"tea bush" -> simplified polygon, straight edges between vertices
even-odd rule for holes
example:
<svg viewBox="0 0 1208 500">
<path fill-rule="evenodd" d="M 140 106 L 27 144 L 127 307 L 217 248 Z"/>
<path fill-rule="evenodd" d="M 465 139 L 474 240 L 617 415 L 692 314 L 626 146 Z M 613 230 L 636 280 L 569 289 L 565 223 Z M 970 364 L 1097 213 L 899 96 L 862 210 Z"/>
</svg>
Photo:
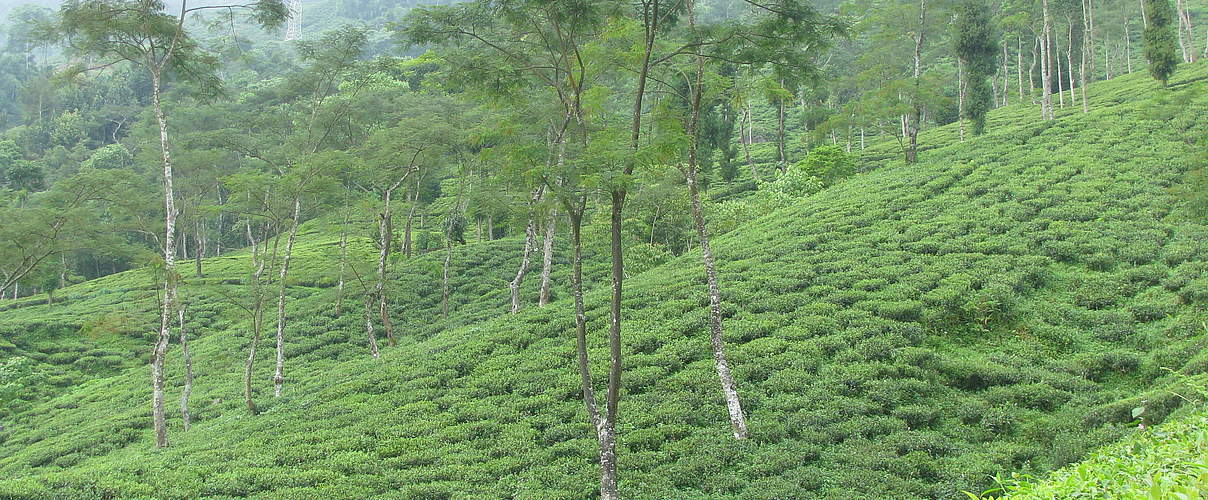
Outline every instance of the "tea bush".
<svg viewBox="0 0 1208 500">
<path fill-rule="evenodd" d="M 714 242 L 727 319 L 729 355 L 750 420 L 752 440 L 733 440 L 710 355 L 700 254 L 677 256 L 628 240 L 637 258 L 626 287 L 619 453 L 622 493 L 635 498 L 961 498 L 992 486 L 994 475 L 1039 474 L 1062 466 L 1134 429 L 1132 410 L 1145 401 L 1147 423 L 1156 423 L 1181 406 L 1182 379 L 1162 368 L 1197 370 L 1207 333 L 1193 328 L 1205 319 L 1208 226 L 1180 216 L 1173 187 L 1187 170 L 1188 134 L 1205 134 L 1205 121 L 1178 118 L 1207 114 L 1208 96 L 1177 81 L 1208 74 L 1208 64 L 1182 66 L 1169 93 L 1187 94 L 1168 120 L 1151 117 L 1156 85 L 1140 74 L 1094 85 L 1091 114 L 1068 109 L 1054 123 L 1037 122 L 1033 106 L 1013 106 L 991 112 L 987 135 L 958 143 L 954 126 L 925 132 L 918 166 L 890 160 L 893 145 L 880 144 L 864 153 L 864 172 L 771 210 L 747 212 Z M 400 343 L 369 359 L 359 305 L 352 295 L 338 314 L 334 305 L 335 236 L 317 222 L 303 229 L 290 296 L 286 394 L 277 400 L 266 393 L 273 366 L 267 354 L 255 366 L 257 417 L 242 411 L 241 379 L 249 322 L 231 301 L 246 297 L 246 253 L 206 260 L 208 278 L 184 277 L 194 327 L 195 383 L 193 401 L 198 418 L 188 433 L 171 420 L 172 447 L 152 451 L 144 355 L 154 315 L 154 289 L 145 271 L 124 273 L 63 289 L 64 302 L 52 308 L 30 298 L 1 305 L 0 388 L 0 498 L 177 498 L 250 496 L 300 498 L 583 498 L 597 489 L 596 444 L 582 404 L 575 358 L 565 242 L 558 242 L 557 302 L 507 315 L 507 289 L 522 243 L 515 238 L 456 247 L 449 316 L 440 314 L 440 251 L 400 260 L 388 286 Z M 607 274 L 600 220 L 590 224 L 586 303 L 593 374 L 600 385 L 606 376 Z M 181 385 L 178 348 L 170 355 L 170 399 Z M 526 304 L 535 303 L 536 277 L 523 288 Z"/>
</svg>

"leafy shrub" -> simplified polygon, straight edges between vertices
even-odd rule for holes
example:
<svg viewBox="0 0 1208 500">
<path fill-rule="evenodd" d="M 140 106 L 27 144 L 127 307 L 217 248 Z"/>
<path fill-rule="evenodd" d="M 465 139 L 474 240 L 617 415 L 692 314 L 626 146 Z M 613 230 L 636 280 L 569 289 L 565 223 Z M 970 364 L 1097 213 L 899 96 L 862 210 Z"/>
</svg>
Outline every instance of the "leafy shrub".
<svg viewBox="0 0 1208 500">
<path fill-rule="evenodd" d="M 1098 275 L 1085 278 L 1075 292 L 1075 303 L 1080 306 L 1097 310 L 1107 308 L 1116 304 L 1120 297 L 1124 292 L 1123 286 L 1113 278 L 1109 276 Z"/>
<path fill-rule="evenodd" d="M 812 149 L 802 160 L 792 167 L 820 180 L 825 185 L 831 185 L 840 180 L 850 176 L 855 173 L 855 159 L 838 146 L 824 145 Z"/>
</svg>

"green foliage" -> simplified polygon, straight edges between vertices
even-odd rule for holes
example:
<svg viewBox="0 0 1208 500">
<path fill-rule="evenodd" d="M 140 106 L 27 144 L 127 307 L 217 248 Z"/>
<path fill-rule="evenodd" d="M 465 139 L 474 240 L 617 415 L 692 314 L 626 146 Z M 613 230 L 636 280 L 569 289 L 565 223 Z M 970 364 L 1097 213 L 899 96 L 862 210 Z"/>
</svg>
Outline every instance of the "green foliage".
<svg viewBox="0 0 1208 500">
<path fill-rule="evenodd" d="M 986 115 L 993 106 L 995 97 L 988 79 L 995 75 L 999 51 L 998 34 L 995 30 L 991 17 L 990 8 L 984 0 L 962 0 L 957 7 L 955 48 L 958 56 L 966 69 L 965 78 L 969 88 L 966 111 L 973 122 L 973 135 L 980 135 L 985 131 Z"/>
<path fill-rule="evenodd" d="M 733 208 L 730 232 L 715 239 L 732 366 L 750 417 L 752 439 L 732 440 L 710 353 L 698 255 L 673 256 L 627 232 L 628 270 L 619 452 L 622 491 L 631 498 L 963 498 L 962 491 L 984 491 L 1011 471 L 1034 475 L 1065 465 L 1134 428 L 1134 407 L 1152 424 L 1184 403 L 1163 390 L 1177 386 L 1161 367 L 1201 367 L 1208 232 L 1202 221 L 1170 216 L 1177 198 L 1169 188 L 1186 174 L 1187 133 L 1199 133 L 1207 99 L 1192 96 L 1168 117 L 1155 117 L 1145 95 L 1154 84 L 1133 76 L 1094 87 L 1095 111 L 1036 126 L 1024 106 L 989 113 L 992 131 L 982 139 L 957 144 L 954 126 L 923 133 L 926 142 L 945 145 L 923 153 L 917 165 L 875 160 L 894 146 L 881 144 L 868 155 L 879 168 L 824 187 L 802 167 L 742 199 L 714 204 L 712 219 Z M 173 428 L 173 447 L 151 452 L 144 359 L 158 303 L 147 268 L 63 288 L 55 308 L 38 297 L 0 302 L 0 404 L 6 404 L 0 440 L 0 498 L 177 498 L 251 496 L 358 498 L 395 495 L 423 498 L 528 497 L 583 498 L 597 488 L 596 442 L 586 421 L 574 361 L 566 244 L 558 241 L 554 304 L 507 315 L 507 282 L 519 262 L 518 237 L 454 246 L 449 316 L 440 315 L 441 252 L 400 259 L 387 286 L 400 345 L 368 358 L 363 313 L 352 299 L 337 313 L 334 303 L 339 238 L 332 217 L 321 217 L 302 227 L 289 288 L 288 382 L 282 399 L 265 395 L 273 360 L 262 359 L 254 366 L 259 416 L 242 412 L 239 380 L 249 324 L 235 303 L 248 294 L 246 250 L 205 260 L 206 278 L 185 273 L 195 361 L 194 424 L 188 434 Z M 594 372 L 602 375 L 609 298 L 604 222 L 589 212 L 586 313 Z M 408 137 L 386 126 L 366 154 L 387 164 Z M 348 252 L 358 262 L 375 250 L 364 237 L 353 237 Z M 420 223 L 419 234 L 444 233 L 440 219 Z M 181 374 L 170 369 L 169 398 L 177 396 Z M 1205 66 L 1192 66 L 1176 77 L 1203 78 Z M 362 228 L 374 220 L 359 212 L 351 225 Z M 537 286 L 529 279 L 522 293 L 531 301 Z"/>
<path fill-rule="evenodd" d="M 806 197 L 823 190 L 823 182 L 803 168 L 792 168 L 775 179 L 761 185 L 760 190 L 768 200 L 767 204 L 771 207 L 777 207 L 786 206 L 793 203 L 794 199 Z"/>
<path fill-rule="evenodd" d="M 1193 218 L 1208 219 L 1208 139 L 1201 139 L 1198 144 L 1198 153 L 1192 158 L 1194 169 L 1187 173 L 1178 191 L 1187 205 L 1188 216 Z"/>
<path fill-rule="evenodd" d="M 1085 498 L 1199 498 L 1208 488 L 1208 475 L 1204 471 L 1208 464 L 1204 459 L 1202 445 L 1208 437 L 1208 416 L 1202 408 L 1147 431 L 1141 432 L 1116 445 L 1104 448 L 1084 461 L 1060 470 L 1043 479 L 1017 474 L 1002 477 L 998 480 L 1000 487 L 986 492 L 979 498 L 995 498 L 993 494 L 1006 493 L 1002 498 L 1018 499 Z M 1133 412 L 1133 418 L 1144 417 L 1145 407 L 1136 407 Z"/>
<path fill-rule="evenodd" d="M 1170 0 L 1144 0 L 1142 4 L 1147 21 L 1147 25 L 1142 32 L 1143 50 L 1144 57 L 1149 63 L 1149 73 L 1165 87 L 1179 62 L 1177 39 L 1175 28 L 1172 24 L 1175 14 Z"/>
<path fill-rule="evenodd" d="M 102 169 L 126 169 L 132 166 L 134 161 L 133 156 L 127 148 L 120 144 L 111 144 L 97 149 L 90 157 L 81 164 L 81 168 Z"/>
<path fill-rule="evenodd" d="M 831 145 L 817 147 L 811 150 L 803 160 L 797 163 L 794 167 L 822 181 L 825 185 L 829 186 L 854 174 L 856 165 L 855 158 L 838 146 Z"/>
</svg>

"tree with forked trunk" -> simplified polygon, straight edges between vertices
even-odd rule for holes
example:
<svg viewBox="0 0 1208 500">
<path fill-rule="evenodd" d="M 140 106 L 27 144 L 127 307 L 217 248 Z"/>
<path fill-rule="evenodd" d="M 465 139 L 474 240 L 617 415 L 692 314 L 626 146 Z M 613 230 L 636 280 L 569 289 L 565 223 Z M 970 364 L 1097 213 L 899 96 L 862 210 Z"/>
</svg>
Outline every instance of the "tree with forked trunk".
<svg viewBox="0 0 1208 500">
<path fill-rule="evenodd" d="M 195 13 L 210 9 L 245 10 L 255 22 L 267 26 L 279 26 L 288 15 L 282 0 L 257 0 L 238 5 L 190 5 L 190 1 L 182 0 L 178 11 L 169 12 L 162 0 L 72 0 L 62 5 L 59 21 L 47 29 L 43 36 L 44 40 L 64 43 L 71 53 L 100 60 L 92 67 L 75 67 L 75 71 L 104 68 L 123 61 L 145 70 L 151 81 L 151 102 L 158 128 L 162 160 L 165 225 L 165 233 L 162 243 L 164 260 L 163 299 L 161 305 L 159 334 L 153 351 L 151 366 L 152 390 L 152 414 L 157 448 L 169 445 L 164 408 L 164 364 L 178 300 L 179 275 L 176 268 L 176 200 L 168 123 L 162 100 L 165 83 L 170 76 L 194 82 L 205 91 L 219 88 L 215 60 L 203 52 L 185 29 L 186 20 Z"/>
</svg>

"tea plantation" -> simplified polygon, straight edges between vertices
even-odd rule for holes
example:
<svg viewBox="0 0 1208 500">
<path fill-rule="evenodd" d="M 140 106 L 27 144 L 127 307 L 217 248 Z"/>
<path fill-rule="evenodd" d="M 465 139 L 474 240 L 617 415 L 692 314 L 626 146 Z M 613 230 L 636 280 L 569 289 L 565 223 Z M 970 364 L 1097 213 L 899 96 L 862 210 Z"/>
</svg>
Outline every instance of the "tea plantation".
<svg viewBox="0 0 1208 500">
<path fill-rule="evenodd" d="M 1061 498 L 1200 498 L 1208 488 L 1208 454 L 1205 449 L 1208 442 L 1208 416 L 1202 409 L 1192 414 L 1171 420 L 1151 432 L 1142 432 L 1130 437 L 1118 444 L 1107 447 L 1080 463 L 1066 467 L 1042 481 L 1026 476 L 1003 477 L 1002 487 L 1011 494 L 1006 498 L 1023 500 Z M 1003 490 L 996 487 L 994 493 Z"/>
<path fill-rule="evenodd" d="M 673 258 L 636 247 L 625 297 L 625 370 L 619 421 L 621 490 L 628 498 L 965 498 L 1013 472 L 1041 477 L 1137 431 L 1132 409 L 1142 406 L 1151 425 L 1183 406 L 1187 382 L 1208 371 L 1208 223 L 1181 210 L 1180 185 L 1201 160 L 1208 131 L 1208 63 L 1181 66 L 1167 91 L 1141 73 L 1093 85 L 1091 113 L 1067 108 L 1051 123 L 1038 120 L 1033 106 L 1013 106 L 992 112 L 987 135 L 959 143 L 953 125 L 924 133 L 919 165 L 900 164 L 894 144 L 880 144 L 866 152 L 863 173 L 715 239 L 730 354 L 751 428 L 751 440 L 733 440 L 709 350 L 705 281 L 696 253 Z M 375 360 L 367 356 L 360 305 L 352 298 L 338 316 L 334 304 L 337 234 L 313 224 L 297 249 L 285 397 L 272 399 L 270 349 L 257 369 L 259 416 L 242 410 L 241 380 L 249 323 L 234 302 L 245 295 L 246 254 L 207 260 L 207 274 L 184 288 L 194 330 L 194 426 L 186 434 L 173 419 L 171 448 L 153 449 L 145 363 L 156 306 L 154 288 L 146 272 L 124 273 L 62 290 L 53 308 L 36 298 L 0 305 L 0 498 L 587 498 L 598 492 L 596 448 L 580 397 L 564 250 L 558 257 L 559 301 L 507 316 L 507 283 L 517 264 L 519 240 L 509 239 L 456 248 L 451 314 L 440 315 L 440 252 L 399 263 L 391 293 L 402 341 Z M 587 311 L 593 360 L 606 360 L 607 297 L 604 255 L 589 255 Z M 1202 440 L 1202 415 L 1163 430 L 1174 439 Z M 175 347 L 168 386 L 178 392 L 183 376 Z M 525 283 L 534 303 L 536 274 Z M 1138 447 L 1144 435 L 1116 446 Z"/>
</svg>

